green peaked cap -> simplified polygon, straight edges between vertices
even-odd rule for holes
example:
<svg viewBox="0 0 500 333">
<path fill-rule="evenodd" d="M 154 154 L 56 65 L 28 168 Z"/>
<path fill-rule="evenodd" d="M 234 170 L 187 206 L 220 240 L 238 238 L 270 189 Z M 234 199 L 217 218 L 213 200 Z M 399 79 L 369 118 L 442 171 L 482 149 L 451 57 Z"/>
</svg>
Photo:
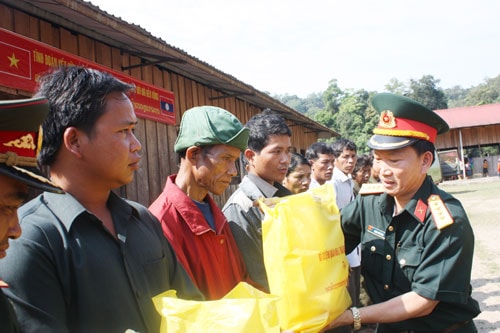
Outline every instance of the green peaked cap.
<svg viewBox="0 0 500 333">
<path fill-rule="evenodd" d="M 62 193 L 63 191 L 49 180 L 42 176 L 37 168 L 37 153 L 41 146 L 42 139 L 40 126 L 49 113 L 49 103 L 47 99 L 42 97 L 28 99 L 0 101 L 0 173 L 18 180 L 34 188 L 46 191 L 53 192 Z"/>
<path fill-rule="evenodd" d="M 244 151 L 247 147 L 249 132 L 235 116 L 226 110 L 218 107 L 210 106 L 199 106 L 187 110 L 183 115 L 181 121 L 179 134 L 175 143 L 174 148 L 175 152 L 181 152 L 192 146 L 201 146 L 216 145 L 220 144 L 232 146 Z"/>
<path fill-rule="evenodd" d="M 449 129 L 449 126 L 439 115 L 423 105 L 414 100 L 404 96 L 390 93 L 379 93 L 374 96 L 372 100 L 372 104 L 376 111 L 381 115 L 377 126 L 373 131 L 374 135 L 369 140 L 367 144 L 370 148 L 380 150 L 388 150 L 402 148 L 410 145 L 419 140 L 425 140 L 434 143 L 438 134 L 446 133 Z"/>
</svg>

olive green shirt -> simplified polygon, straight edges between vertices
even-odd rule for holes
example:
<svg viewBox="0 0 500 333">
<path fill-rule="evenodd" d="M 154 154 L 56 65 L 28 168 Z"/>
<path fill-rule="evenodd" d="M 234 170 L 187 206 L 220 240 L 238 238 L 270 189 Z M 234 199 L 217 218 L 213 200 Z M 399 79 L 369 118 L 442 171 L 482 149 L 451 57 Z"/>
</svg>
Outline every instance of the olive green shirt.
<svg viewBox="0 0 500 333">
<path fill-rule="evenodd" d="M 379 303 L 412 291 L 426 298 L 440 301 L 432 313 L 426 316 L 391 324 L 379 325 L 379 332 L 387 332 L 409 330 L 428 332 L 437 332 L 457 323 L 471 320 L 480 313 L 478 303 L 471 298 L 471 287 L 470 283 L 474 245 L 474 235 L 466 214 L 460 202 L 449 194 L 439 189 L 428 176 L 411 200 L 400 213 L 394 216 L 394 198 L 384 193 L 368 195 L 358 195 L 354 201 L 341 211 L 341 221 L 345 236 L 347 254 L 360 242 L 362 246 L 362 269 L 368 293 L 374 303 Z M 453 219 L 453 224 L 439 230 L 428 206 L 428 198 L 433 194 L 439 195 Z"/>
</svg>

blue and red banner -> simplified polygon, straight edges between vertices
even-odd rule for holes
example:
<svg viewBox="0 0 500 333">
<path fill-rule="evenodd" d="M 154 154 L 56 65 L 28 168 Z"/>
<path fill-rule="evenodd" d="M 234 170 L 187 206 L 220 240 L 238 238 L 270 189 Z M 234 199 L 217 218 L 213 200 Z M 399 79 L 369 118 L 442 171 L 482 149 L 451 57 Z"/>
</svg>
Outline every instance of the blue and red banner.
<svg viewBox="0 0 500 333">
<path fill-rule="evenodd" d="M 137 116 L 143 118 L 157 121 L 168 124 L 176 124 L 174 108 L 175 97 L 173 92 L 160 88 L 106 67 L 40 42 L 4 29 L 0 29 L 0 85 L 32 92 L 36 90 L 38 77 L 53 67 L 72 65 L 78 65 L 96 69 L 110 73 L 121 80 L 135 85 L 135 93 L 131 97 Z"/>
</svg>

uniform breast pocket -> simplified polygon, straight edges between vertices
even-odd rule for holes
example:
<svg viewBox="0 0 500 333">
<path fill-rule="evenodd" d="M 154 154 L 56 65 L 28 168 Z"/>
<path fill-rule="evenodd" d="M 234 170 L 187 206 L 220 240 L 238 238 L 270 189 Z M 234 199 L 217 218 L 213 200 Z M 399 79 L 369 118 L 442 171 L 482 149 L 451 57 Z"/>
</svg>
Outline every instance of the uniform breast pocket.
<svg viewBox="0 0 500 333">
<path fill-rule="evenodd" d="M 394 273 L 395 274 L 394 281 L 397 286 L 402 290 L 406 290 L 407 291 L 411 290 L 411 285 L 415 272 L 418 268 L 421 262 L 422 258 L 422 254 L 423 250 L 419 248 L 411 247 L 401 247 L 397 249 L 396 254 L 395 270 Z"/>
<path fill-rule="evenodd" d="M 362 249 L 361 253 L 362 257 L 361 263 L 362 270 L 364 275 L 370 275 L 373 279 L 380 280 L 382 276 L 382 272 L 385 261 L 384 249 L 385 239 L 376 239 L 370 240 L 362 244 Z"/>
</svg>

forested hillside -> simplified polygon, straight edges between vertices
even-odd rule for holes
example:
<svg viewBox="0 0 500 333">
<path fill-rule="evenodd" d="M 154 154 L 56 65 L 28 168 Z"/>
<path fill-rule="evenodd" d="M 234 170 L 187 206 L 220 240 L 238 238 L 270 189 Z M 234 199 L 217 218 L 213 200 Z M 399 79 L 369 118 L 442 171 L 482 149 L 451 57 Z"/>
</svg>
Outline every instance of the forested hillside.
<svg viewBox="0 0 500 333">
<path fill-rule="evenodd" d="M 362 89 L 347 89 L 339 87 L 337 80 L 333 78 L 324 92 L 311 94 L 305 98 L 300 98 L 294 95 L 276 95 L 272 96 L 290 107 L 339 133 L 344 137 L 355 142 L 359 148 L 359 153 L 368 152 L 368 148 L 365 144 L 370 136 L 378 118 L 375 110 L 371 107 L 370 100 L 377 91 L 369 91 Z M 500 103 L 500 74 L 495 78 L 489 78 L 477 86 L 468 88 L 457 86 L 447 89 L 442 89 L 439 85 L 440 80 L 435 78 L 431 75 L 426 75 L 418 80 L 411 80 L 406 83 L 393 78 L 385 87 L 385 91 L 405 95 L 418 101 L 433 110 L 466 106 Z"/>
</svg>

